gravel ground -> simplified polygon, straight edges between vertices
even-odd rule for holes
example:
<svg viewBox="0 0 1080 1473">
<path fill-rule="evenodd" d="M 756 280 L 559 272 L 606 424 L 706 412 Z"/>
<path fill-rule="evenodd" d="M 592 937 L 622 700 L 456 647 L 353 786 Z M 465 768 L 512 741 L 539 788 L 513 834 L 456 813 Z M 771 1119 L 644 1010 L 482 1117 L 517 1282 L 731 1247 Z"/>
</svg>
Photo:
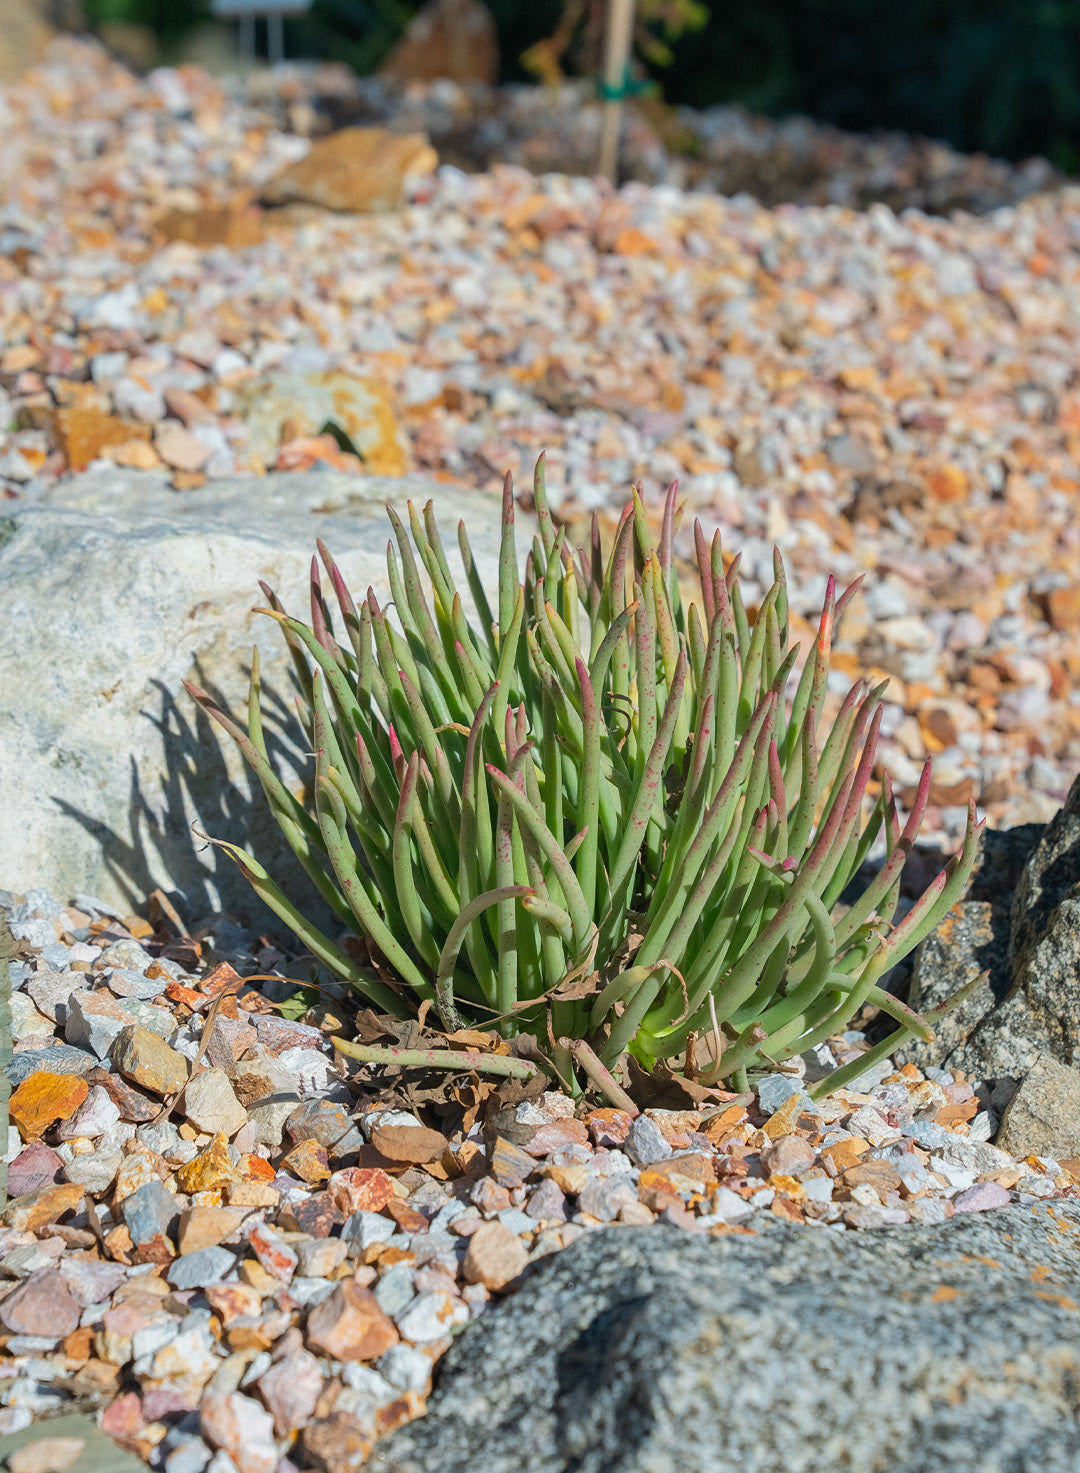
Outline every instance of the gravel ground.
<svg viewBox="0 0 1080 1473">
<path fill-rule="evenodd" d="M 270 442 L 251 405 L 295 392 L 297 376 L 337 371 L 362 378 L 382 435 L 367 469 L 414 469 L 493 490 L 508 466 L 527 484 L 537 452 L 547 449 L 549 483 L 567 518 L 622 501 L 628 481 L 641 477 L 651 495 L 677 477 L 690 513 L 723 530 L 761 590 L 775 542 L 788 559 L 799 613 L 820 605 L 826 573 L 872 575 L 840 643 L 834 693 L 859 669 L 892 676 L 884 757 L 901 791 L 913 783 L 926 751 L 937 753 L 937 780 L 925 834 L 951 849 L 970 793 L 996 826 L 1049 818 L 1062 800 L 1080 755 L 1080 599 L 1075 588 L 1080 400 L 1078 380 L 1080 193 L 1068 187 L 978 216 L 786 205 L 768 210 L 752 200 L 631 183 L 616 193 L 594 180 L 501 167 L 469 176 L 450 166 L 413 184 L 413 203 L 388 215 L 343 217 L 303 208 L 258 211 L 251 197 L 310 144 L 274 123 L 315 126 L 317 100 L 333 90 L 324 72 L 284 75 L 251 100 L 193 68 L 136 79 L 94 47 L 58 42 L 51 62 L 0 96 L 0 342 L 0 491 L 33 498 L 96 452 L 127 465 L 172 466 L 177 489 L 245 469 L 362 464 L 331 442 L 293 437 L 281 407 Z M 251 244 L 200 246 L 168 235 L 220 231 L 232 219 Z M 438 85 L 404 112 L 407 124 L 439 111 Z M 905 162 L 917 182 L 917 149 Z M 100 444 L 106 414 L 113 443 Z"/>
<path fill-rule="evenodd" d="M 508 466 L 527 486 L 537 452 L 547 450 L 549 486 L 566 520 L 612 509 L 639 476 L 651 497 L 677 477 L 690 512 L 742 552 L 749 599 L 764 592 L 774 542 L 789 562 L 796 620 L 819 607 L 827 572 L 871 575 L 837 646 L 834 698 L 863 670 L 892 677 L 883 757 L 902 792 L 937 754 L 929 837 L 951 848 L 972 795 L 995 826 L 1049 818 L 1063 798 L 1080 756 L 1076 498 L 1080 492 L 1080 196 L 1036 165 L 1016 170 L 902 140 L 853 140 L 803 124 L 765 125 L 721 113 L 679 119 L 698 138 L 694 163 L 636 122 L 627 154 L 640 178 L 617 192 L 587 177 L 527 172 L 558 157 L 580 96 L 472 95 L 437 86 L 396 101 L 331 69 L 294 69 L 242 88 L 185 68 L 137 80 L 95 48 L 67 40 L 23 83 L 0 94 L 0 486 L 8 499 L 46 497 L 58 480 L 96 459 L 173 471 L 176 493 L 238 472 L 317 466 L 413 469 L 494 491 Z M 884 1066 L 823 1104 L 809 1104 L 806 1080 L 863 1049 L 857 1032 L 739 1095 L 631 1115 L 542 1094 L 487 1115 L 475 1082 L 436 1107 L 368 1073 L 356 1080 L 327 1044 L 321 1016 L 285 1023 L 263 986 L 240 987 L 238 972 L 296 974 L 280 946 L 229 927 L 150 923 L 37 893 L 1 896 L 17 937 L 11 1203 L 0 1225 L 0 1431 L 75 1403 L 102 1407 L 105 1428 L 169 1473 L 273 1473 L 274 1468 L 346 1466 L 375 1436 L 422 1411 L 434 1358 L 528 1262 L 601 1224 L 664 1221 L 701 1234 L 745 1231 L 761 1213 L 844 1232 L 1078 1193 L 1072 1163 L 1012 1158 L 989 1144 L 1004 1097 L 949 1072 Z M 270 178 L 303 155 L 326 121 L 425 125 L 447 156 L 489 172 L 441 166 L 392 214 L 349 217 L 252 203 Z M 287 421 L 298 383 L 330 372 L 361 380 L 372 439 L 363 456 Z M 805 200 L 770 207 L 721 195 L 756 146 L 764 197 Z M 907 206 L 963 203 L 990 213 L 935 216 Z M 204 1065 L 181 1100 L 176 1093 L 205 1043 Z M 215 994 L 240 988 L 204 1032 Z"/>
<path fill-rule="evenodd" d="M 351 1029 L 333 1002 L 289 1022 L 272 1002 L 295 991 L 285 981 L 245 985 L 243 975 L 304 976 L 302 961 L 218 917 L 190 927 L 159 906 L 155 928 L 82 895 L 69 907 L 37 891 L 0 897 L 19 950 L 12 967 L 14 1032 L 8 1208 L 0 1218 L 0 1435 L 74 1408 L 99 1409 L 102 1429 L 167 1473 L 266 1473 L 354 1468 L 376 1437 L 424 1412 L 433 1366 L 454 1333 L 513 1285 L 527 1264 L 606 1224 L 666 1224 L 696 1235 L 746 1233 L 776 1218 L 821 1231 L 862 1231 L 1080 1195 L 1080 1162 L 1013 1157 L 988 1143 L 1008 1095 L 948 1071 L 878 1064 L 823 1102 L 810 1102 L 808 1084 L 864 1050 L 863 1036 L 850 1031 L 740 1095 L 709 1089 L 642 1112 L 579 1107 L 562 1094 L 484 1085 L 476 1074 L 426 1076 L 348 1065 L 326 1034 Z"/>
</svg>

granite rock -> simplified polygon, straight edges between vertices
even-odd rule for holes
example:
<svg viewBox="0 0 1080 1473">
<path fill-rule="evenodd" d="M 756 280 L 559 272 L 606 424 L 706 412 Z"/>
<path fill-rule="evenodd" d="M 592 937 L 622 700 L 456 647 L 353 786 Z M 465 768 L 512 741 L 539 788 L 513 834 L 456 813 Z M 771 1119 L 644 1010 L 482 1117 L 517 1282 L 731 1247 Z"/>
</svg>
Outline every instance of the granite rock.
<svg viewBox="0 0 1080 1473">
<path fill-rule="evenodd" d="M 1044 1055 L 1068 1065 L 1080 1057 L 1080 801 L 1079 777 L 1056 816 L 1045 826 L 1030 824 L 998 833 L 984 833 L 982 856 L 965 898 L 916 952 L 909 1001 L 919 1012 L 936 1005 L 980 970 L 990 971 L 962 1004 L 939 1021 L 934 1042 L 908 1044 L 897 1059 L 920 1065 L 935 1064 L 964 1069 L 970 1076 L 989 1079 L 1022 1078 Z"/>
<path fill-rule="evenodd" d="M 912 1227 L 839 1235 L 776 1222 L 757 1235 L 701 1239 L 664 1228 L 597 1231 L 529 1269 L 518 1292 L 463 1330 L 446 1355 L 427 1415 L 378 1445 L 371 1460 L 380 1473 L 464 1473 L 482 1464 L 486 1473 L 518 1473 L 523 1445 L 533 1473 L 639 1473 L 667 1467 L 713 1473 L 752 1467 L 759 1473 L 800 1473 L 840 1464 L 856 1473 L 917 1473 L 931 1465 L 963 1473 L 1067 1473 L 1075 1469 L 1075 1420 L 1080 1401 L 1076 1303 L 1080 1295 L 1080 1204 L 1056 1202 L 1053 1210 L 1015 1207 L 992 1213 L 971 1213 L 934 1228 Z"/>
<path fill-rule="evenodd" d="M 1005 1112 L 997 1139 L 998 1146 L 1019 1158 L 1034 1155 L 1065 1159 L 1080 1156 L 1080 1069 L 1063 1064 L 1050 1057 L 1041 1057 L 1027 1074 Z"/>
<path fill-rule="evenodd" d="M 937 1007 L 980 973 L 988 972 L 961 1003 L 935 1024 L 935 1039 L 928 1043 L 913 1039 L 895 1056 L 898 1063 L 912 1062 L 919 1067 L 957 1065 L 967 1039 L 1002 1004 L 1012 989 L 1013 973 L 1010 955 L 1012 901 L 1024 869 L 1045 830 L 1044 824 L 1023 824 L 1007 830 L 983 830 L 977 862 L 964 896 L 914 953 L 908 1003 L 920 1013 Z"/>
<path fill-rule="evenodd" d="M 466 515 L 481 572 L 490 585 L 497 559 L 498 523 L 490 497 L 415 477 L 372 478 L 333 473 L 245 476 L 176 494 L 164 474 L 101 466 L 56 487 L 46 502 L 26 501 L 10 511 L 10 532 L 0 544 L 0 621 L 6 630 L 6 677 L 0 697 L 0 748 L 22 755 L 0 773 L 0 886 L 19 891 L 38 883 L 60 896 L 88 890 L 127 913 L 134 891 L 144 894 L 159 884 L 196 915 L 218 906 L 266 918 L 228 857 L 206 848 L 190 831 L 193 819 L 211 835 L 248 843 L 270 869 L 295 863 L 260 793 L 254 801 L 243 762 L 227 738 L 219 740 L 180 686 L 186 676 L 240 710 L 246 699 L 251 645 L 258 643 L 270 725 L 275 691 L 289 704 L 289 652 L 271 620 L 254 616 L 260 577 L 274 585 L 288 608 L 306 604 L 308 567 L 317 536 L 326 540 L 352 588 L 387 594 L 385 499 L 435 501 L 444 529 Z M 78 629 L 79 659 L 71 658 L 71 628 Z M 312 898 L 298 886 L 297 903 Z"/>
</svg>

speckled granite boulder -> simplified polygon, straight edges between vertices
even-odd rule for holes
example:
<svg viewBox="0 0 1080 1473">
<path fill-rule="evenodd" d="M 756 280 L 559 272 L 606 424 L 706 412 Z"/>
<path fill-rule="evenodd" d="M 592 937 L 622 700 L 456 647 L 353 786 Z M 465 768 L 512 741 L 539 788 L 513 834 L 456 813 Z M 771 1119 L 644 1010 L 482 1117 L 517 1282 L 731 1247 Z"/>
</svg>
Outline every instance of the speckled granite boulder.
<svg viewBox="0 0 1080 1473">
<path fill-rule="evenodd" d="M 845 1234 L 780 1224 L 759 1236 L 693 1237 L 663 1228 L 598 1231 L 532 1269 L 520 1291 L 464 1330 L 445 1357 L 427 1415 L 376 1446 L 368 1465 L 384 1473 L 643 1473 L 810 1473 L 841 1467 L 848 1473 L 1076 1473 L 1080 1385 L 1080 1203 L 1062 1203 L 955 1218 L 941 1227 Z"/>
<path fill-rule="evenodd" d="M 498 503 L 493 497 L 414 477 L 352 477 L 335 472 L 242 476 L 178 494 L 160 473 L 98 468 L 60 484 L 39 501 L 6 511 L 0 526 L 0 746 L 8 759 L 0 767 L 0 888 L 44 887 L 60 897 L 87 891 L 128 910 L 158 884 L 173 895 L 190 921 L 221 905 L 254 918 L 253 896 L 231 861 L 192 835 L 193 818 L 211 835 L 249 843 L 265 864 L 297 870 L 259 793 L 253 804 L 242 759 L 180 688 L 188 676 L 244 714 L 251 646 L 259 644 L 270 747 L 287 770 L 295 770 L 298 729 L 290 725 L 291 687 L 287 649 L 273 621 L 251 612 L 263 601 L 257 580 L 270 582 L 290 610 L 307 617 L 309 564 L 318 536 L 329 546 L 358 597 L 371 585 L 386 593 L 385 551 L 390 531 L 383 503 L 433 500 L 452 557 L 457 520 L 466 517 L 483 577 L 492 576 L 497 557 Z"/>
<path fill-rule="evenodd" d="M 916 953 L 909 1001 L 919 1012 L 934 1007 L 981 970 L 990 974 L 957 1009 L 941 1020 L 933 1043 L 913 1043 L 898 1055 L 898 1060 L 960 1068 L 975 1078 L 1022 1078 L 1044 1056 L 1069 1064 L 1080 1061 L 1080 778 L 1049 825 L 1029 825 L 984 836 L 982 857 L 968 893 Z"/>
</svg>

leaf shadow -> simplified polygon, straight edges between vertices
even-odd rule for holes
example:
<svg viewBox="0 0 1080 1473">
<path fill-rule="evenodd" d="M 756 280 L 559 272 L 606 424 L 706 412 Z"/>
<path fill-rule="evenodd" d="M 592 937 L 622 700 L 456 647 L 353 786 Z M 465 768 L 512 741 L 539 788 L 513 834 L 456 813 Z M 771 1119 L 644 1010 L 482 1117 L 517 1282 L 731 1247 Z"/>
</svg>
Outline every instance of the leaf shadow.
<svg viewBox="0 0 1080 1473">
<path fill-rule="evenodd" d="M 335 932 L 340 928 L 286 845 L 257 781 L 251 776 L 251 793 L 237 780 L 225 757 L 231 739 L 195 704 L 185 699 L 184 707 L 162 681 L 155 681 L 156 709 L 140 713 L 156 727 L 160 741 L 160 776 L 153 789 L 147 785 L 134 755 L 129 756 L 130 779 L 127 816 L 121 829 L 61 799 L 52 799 L 61 812 L 81 826 L 100 845 L 105 868 L 134 911 L 141 911 L 151 890 L 162 888 L 191 930 L 222 913 L 253 930 L 280 933 L 287 928 L 254 893 L 228 855 L 197 832 L 246 848 L 259 857 L 308 919 Z M 283 693 L 264 681 L 261 694 L 265 738 L 271 763 L 295 787 L 314 766 L 301 724 Z M 196 658 L 192 675 L 222 709 L 246 726 L 245 714 L 232 711 L 224 694 L 205 677 Z"/>
</svg>

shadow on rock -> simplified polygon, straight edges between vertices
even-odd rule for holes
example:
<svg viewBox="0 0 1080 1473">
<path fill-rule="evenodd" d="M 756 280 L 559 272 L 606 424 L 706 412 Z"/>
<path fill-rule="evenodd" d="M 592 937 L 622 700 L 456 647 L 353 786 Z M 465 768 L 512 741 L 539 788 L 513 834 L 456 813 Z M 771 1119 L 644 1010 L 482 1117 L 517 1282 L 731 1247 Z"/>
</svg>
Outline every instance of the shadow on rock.
<svg viewBox="0 0 1080 1473">
<path fill-rule="evenodd" d="M 321 926 L 340 929 L 287 846 L 253 777 L 251 794 L 236 780 L 226 756 L 231 741 L 200 708 L 183 698 L 187 711 L 161 682 L 154 681 L 160 701 L 159 714 L 143 711 L 161 735 L 161 779 L 157 794 L 146 790 L 134 758 L 130 759 L 130 798 L 126 831 L 119 832 L 58 797 L 53 800 L 59 810 L 79 824 L 100 844 L 107 870 L 134 910 L 139 910 L 152 890 L 161 886 L 188 925 L 224 911 L 248 927 L 281 929 L 283 923 L 259 900 L 226 852 L 208 841 L 212 838 L 247 848 L 264 863 L 305 915 Z M 271 762 L 295 786 L 310 763 L 305 733 L 279 691 L 262 687 L 264 733 Z M 205 679 L 196 662 L 195 677 L 227 714 L 234 715 L 220 691 Z"/>
</svg>

